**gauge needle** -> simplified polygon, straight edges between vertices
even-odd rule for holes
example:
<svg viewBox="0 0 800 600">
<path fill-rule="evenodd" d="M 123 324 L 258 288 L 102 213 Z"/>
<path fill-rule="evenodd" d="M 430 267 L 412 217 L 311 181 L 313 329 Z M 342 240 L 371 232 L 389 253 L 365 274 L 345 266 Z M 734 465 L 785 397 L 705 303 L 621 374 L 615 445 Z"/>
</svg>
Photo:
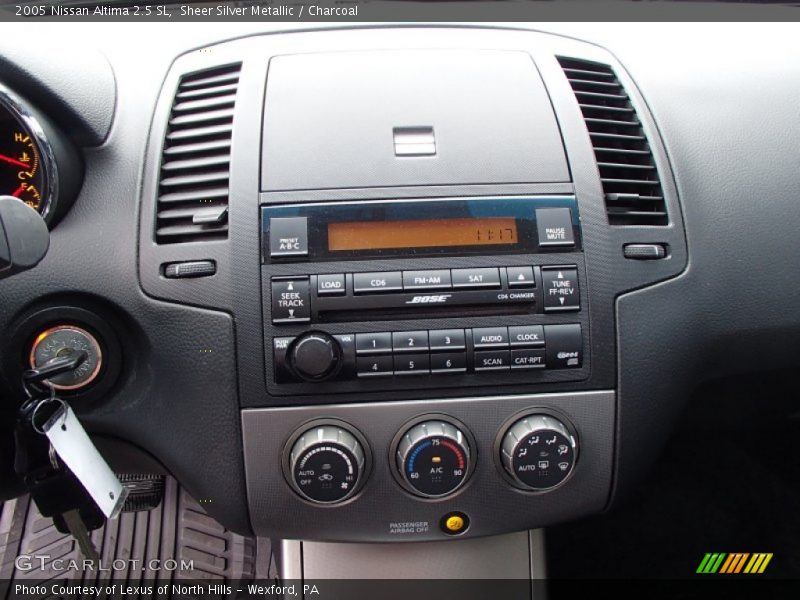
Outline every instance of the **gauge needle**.
<svg viewBox="0 0 800 600">
<path fill-rule="evenodd" d="M 20 161 L 8 156 L 0 154 L 0 161 L 6 162 L 20 167 L 26 168 L 26 169 L 30 167 L 30 165 Z"/>
<path fill-rule="evenodd" d="M 14 197 L 15 197 L 19 198 L 24 190 L 24 188 L 21 184 L 11 195 Z"/>
</svg>

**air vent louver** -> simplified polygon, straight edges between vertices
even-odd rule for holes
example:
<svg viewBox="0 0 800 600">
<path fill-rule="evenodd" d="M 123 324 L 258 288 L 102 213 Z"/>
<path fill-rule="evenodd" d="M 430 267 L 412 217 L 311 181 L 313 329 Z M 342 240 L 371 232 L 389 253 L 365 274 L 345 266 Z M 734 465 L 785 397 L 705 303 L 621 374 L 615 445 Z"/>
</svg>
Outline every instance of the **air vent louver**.
<svg viewBox="0 0 800 600">
<path fill-rule="evenodd" d="M 189 74 L 182 77 L 172 107 L 163 149 L 157 205 L 156 242 L 164 244 L 227 238 L 228 226 L 227 214 L 229 195 L 230 154 L 234 108 L 241 64 L 235 64 Z"/>
<path fill-rule="evenodd" d="M 591 139 L 599 170 L 605 198 L 608 220 L 611 225 L 668 225 L 668 217 L 662 189 L 652 153 L 640 122 L 627 94 L 610 66 L 604 64 L 568 58 L 558 57 L 559 62 L 576 96 Z"/>
</svg>

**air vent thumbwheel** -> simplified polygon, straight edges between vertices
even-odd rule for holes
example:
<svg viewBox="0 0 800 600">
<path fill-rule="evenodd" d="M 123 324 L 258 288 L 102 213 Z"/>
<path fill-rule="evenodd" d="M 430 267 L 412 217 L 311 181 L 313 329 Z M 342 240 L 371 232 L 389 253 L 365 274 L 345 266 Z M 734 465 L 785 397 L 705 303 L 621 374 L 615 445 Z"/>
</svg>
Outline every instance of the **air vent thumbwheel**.
<svg viewBox="0 0 800 600">
<path fill-rule="evenodd" d="M 516 421 L 507 429 L 501 441 L 500 458 L 504 468 L 517 487 L 528 490 L 545 491 L 561 485 L 572 474 L 577 457 L 578 447 L 576 439 L 564 423 L 552 416 L 545 414 L 531 414 Z"/>
</svg>

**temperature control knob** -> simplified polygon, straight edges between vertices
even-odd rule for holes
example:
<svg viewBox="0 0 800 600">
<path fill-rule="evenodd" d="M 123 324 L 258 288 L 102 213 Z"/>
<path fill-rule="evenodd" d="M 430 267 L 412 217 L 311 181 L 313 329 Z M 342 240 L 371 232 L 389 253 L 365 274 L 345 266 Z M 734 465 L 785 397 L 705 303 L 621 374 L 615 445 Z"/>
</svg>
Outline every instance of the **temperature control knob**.
<svg viewBox="0 0 800 600">
<path fill-rule="evenodd" d="M 540 414 L 532 414 L 517 421 L 508 429 L 502 439 L 501 458 L 504 468 L 519 488 L 541 491 L 558 486 L 569 476 L 574 467 L 578 449 L 576 439 L 562 422 L 552 416 Z"/>
<path fill-rule="evenodd" d="M 365 456 L 364 449 L 355 435 L 346 429 L 333 424 L 327 424 L 314 427 L 303 432 L 292 445 L 289 457 L 289 477 L 292 487 L 301 495 L 312 502 L 328 504 L 342 501 L 351 496 L 360 487 L 365 465 Z"/>
<path fill-rule="evenodd" d="M 463 432 L 451 423 L 441 420 L 428 420 L 420 423 L 410 428 L 402 437 L 397 446 L 396 459 L 399 472 L 406 487 L 415 494 L 425 497 L 432 498 L 445 496 L 454 492 L 465 483 L 470 469 L 470 446 Z"/>
<path fill-rule="evenodd" d="M 297 376 L 306 381 L 322 381 L 334 375 L 340 367 L 341 355 L 341 348 L 338 342 L 331 336 L 322 332 L 309 332 L 299 337 L 290 347 L 288 357 L 290 367 Z"/>
</svg>

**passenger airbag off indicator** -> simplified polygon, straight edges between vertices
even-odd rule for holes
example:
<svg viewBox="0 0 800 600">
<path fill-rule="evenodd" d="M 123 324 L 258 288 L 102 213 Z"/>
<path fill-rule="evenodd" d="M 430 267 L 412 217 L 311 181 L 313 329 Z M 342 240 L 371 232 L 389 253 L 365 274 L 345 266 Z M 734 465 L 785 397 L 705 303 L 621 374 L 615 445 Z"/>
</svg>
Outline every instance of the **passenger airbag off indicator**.
<svg viewBox="0 0 800 600">
<path fill-rule="evenodd" d="M 458 535 L 466 532 L 469 527 L 470 522 L 469 518 L 465 513 L 459 512 L 452 512 L 443 516 L 440 521 L 440 526 L 443 532 L 450 535 Z"/>
<path fill-rule="evenodd" d="M 573 265 L 555 266 L 542 267 L 544 306 L 544 312 L 571 311 L 580 310 L 580 296 L 578 282 L 577 268 Z"/>
</svg>

